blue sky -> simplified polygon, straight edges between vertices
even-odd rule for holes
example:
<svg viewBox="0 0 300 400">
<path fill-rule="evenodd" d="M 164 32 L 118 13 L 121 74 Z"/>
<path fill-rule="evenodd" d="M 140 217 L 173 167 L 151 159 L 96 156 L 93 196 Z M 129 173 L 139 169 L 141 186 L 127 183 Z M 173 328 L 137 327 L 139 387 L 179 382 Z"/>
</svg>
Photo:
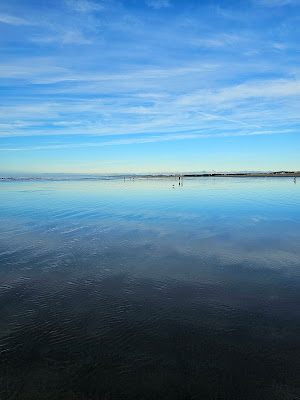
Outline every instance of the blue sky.
<svg viewBox="0 0 300 400">
<path fill-rule="evenodd" d="M 0 31 L 1 51 L 0 68 L 1 90 L 0 117 L 0 174 L 78 173 L 181 172 L 187 171 L 278 170 L 300 170 L 300 0 L 199 1 L 159 0 L 46 0 L 11 0 L 0 3 Z"/>
</svg>

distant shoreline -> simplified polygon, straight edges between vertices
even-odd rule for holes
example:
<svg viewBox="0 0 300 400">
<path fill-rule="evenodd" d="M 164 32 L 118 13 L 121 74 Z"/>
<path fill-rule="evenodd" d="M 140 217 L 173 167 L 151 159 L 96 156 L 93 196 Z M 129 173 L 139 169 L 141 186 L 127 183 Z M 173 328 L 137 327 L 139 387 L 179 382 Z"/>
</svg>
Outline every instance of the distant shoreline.
<svg viewBox="0 0 300 400">
<path fill-rule="evenodd" d="M 283 173 L 279 172 L 276 172 L 272 173 L 228 173 L 196 174 L 183 174 L 161 175 L 155 175 L 133 176 L 126 176 L 126 178 L 129 177 L 137 177 L 137 178 L 141 177 L 154 178 L 158 177 L 161 178 L 166 177 L 187 178 L 191 178 L 196 177 L 194 178 L 205 177 L 246 177 L 244 178 L 251 177 L 300 177 L 300 172 L 285 172 Z"/>
<path fill-rule="evenodd" d="M 57 180 L 61 181 L 84 180 L 95 180 L 116 179 L 120 179 L 159 178 L 200 178 L 198 177 L 205 178 L 215 177 L 222 178 L 236 178 L 234 177 L 243 178 L 261 178 L 270 177 L 274 178 L 291 177 L 300 177 L 300 171 L 295 172 L 285 171 L 278 171 L 280 172 L 260 173 L 225 173 L 185 174 L 165 174 L 133 175 L 120 175 L 86 176 L 76 177 L 72 176 L 68 177 L 59 177 L 55 176 L 51 177 L 0 177 L 0 181 L 38 181 L 43 180 L 50 181 Z"/>
<path fill-rule="evenodd" d="M 186 177 L 300 177 L 300 172 L 274 172 L 270 173 L 239 173 L 217 174 L 186 174 L 182 176 Z"/>
</svg>

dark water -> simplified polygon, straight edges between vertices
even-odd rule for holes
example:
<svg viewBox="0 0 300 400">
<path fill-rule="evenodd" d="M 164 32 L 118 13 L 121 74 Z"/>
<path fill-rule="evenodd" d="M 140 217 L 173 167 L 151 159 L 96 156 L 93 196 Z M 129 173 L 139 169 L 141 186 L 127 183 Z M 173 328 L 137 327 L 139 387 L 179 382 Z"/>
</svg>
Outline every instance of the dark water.
<svg viewBox="0 0 300 400">
<path fill-rule="evenodd" d="M 139 400 L 158 399 L 251 400 L 300 399 L 300 182 L 294 184 L 292 178 L 219 178 L 185 179 L 182 186 L 170 178 L 156 179 L 78 181 L 0 182 L 1 217 L 0 258 L 0 400 L 87 399 Z"/>
</svg>

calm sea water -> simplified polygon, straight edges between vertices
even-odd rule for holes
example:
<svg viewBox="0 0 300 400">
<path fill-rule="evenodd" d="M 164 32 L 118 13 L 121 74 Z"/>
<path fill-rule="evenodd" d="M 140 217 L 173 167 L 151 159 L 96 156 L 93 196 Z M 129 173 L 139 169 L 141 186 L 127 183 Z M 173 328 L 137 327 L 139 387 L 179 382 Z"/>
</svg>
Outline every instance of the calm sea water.
<svg viewBox="0 0 300 400">
<path fill-rule="evenodd" d="M 0 182 L 0 322 L 0 400 L 79 399 L 145 400 L 152 399 L 229 400 L 300 399 L 300 181 L 295 185 L 292 178 L 185 178 L 181 187 L 174 178 L 125 180 Z"/>
</svg>

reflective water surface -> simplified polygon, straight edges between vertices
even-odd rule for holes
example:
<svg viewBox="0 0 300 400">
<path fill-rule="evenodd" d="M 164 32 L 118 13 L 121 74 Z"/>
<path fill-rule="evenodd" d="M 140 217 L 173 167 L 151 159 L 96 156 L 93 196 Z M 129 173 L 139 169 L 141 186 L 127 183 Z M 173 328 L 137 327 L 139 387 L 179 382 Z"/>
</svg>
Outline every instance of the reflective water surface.
<svg viewBox="0 0 300 400">
<path fill-rule="evenodd" d="M 181 186 L 174 178 L 121 180 L 0 182 L 0 400 L 82 399 L 141 400 L 156 399 L 253 400 L 276 399 L 296 400 L 300 398 L 300 183 L 294 184 L 292 178 L 186 178 Z"/>
</svg>

